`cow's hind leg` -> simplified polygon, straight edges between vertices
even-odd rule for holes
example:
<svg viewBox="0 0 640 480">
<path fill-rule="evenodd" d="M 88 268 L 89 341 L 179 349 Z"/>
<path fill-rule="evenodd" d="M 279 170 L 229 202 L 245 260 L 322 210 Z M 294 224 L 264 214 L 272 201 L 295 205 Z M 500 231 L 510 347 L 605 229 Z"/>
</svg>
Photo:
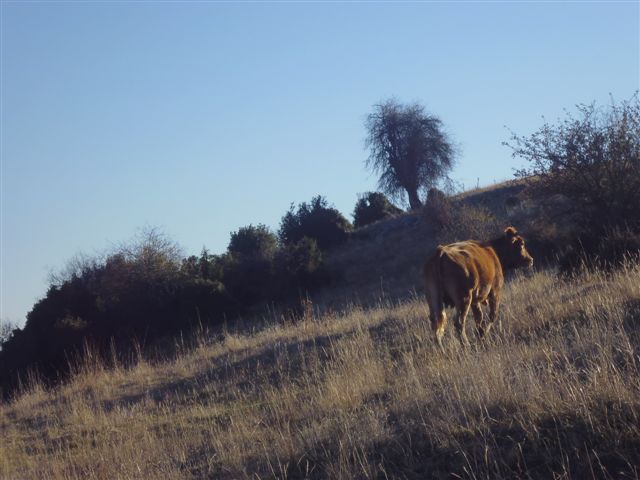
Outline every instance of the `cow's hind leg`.
<svg viewBox="0 0 640 480">
<path fill-rule="evenodd" d="M 432 292 L 427 292 L 429 308 L 429 315 L 433 331 L 438 344 L 442 349 L 442 339 L 444 335 L 447 319 L 443 303 L 438 295 L 428 295 Z"/>
<path fill-rule="evenodd" d="M 436 339 L 439 347 L 443 348 L 442 339 L 444 335 L 447 321 L 447 317 L 443 307 L 442 309 L 434 313 L 435 312 L 430 313 L 430 318 Z"/>
<path fill-rule="evenodd" d="M 444 335 L 447 319 L 444 307 L 442 286 L 439 281 L 439 276 L 436 268 L 438 264 L 431 262 L 425 266 L 425 274 L 427 279 L 426 286 L 426 296 L 429 309 L 429 315 L 431 323 L 437 343 L 442 349 L 442 339 Z"/>
<path fill-rule="evenodd" d="M 463 297 L 462 297 L 456 306 L 457 311 L 457 315 L 455 325 L 460 341 L 464 347 L 468 347 L 470 344 L 465 332 L 465 324 L 468 313 L 471 306 L 471 298 L 472 300 L 471 292 L 470 292 Z"/>
<path fill-rule="evenodd" d="M 500 301 L 500 294 L 493 291 L 489 294 L 488 302 L 489 300 L 489 307 L 490 311 L 489 316 L 489 321 L 486 326 L 483 330 L 482 334 L 483 336 L 487 334 L 493 325 L 497 317 Z"/>
<path fill-rule="evenodd" d="M 474 302 L 476 303 L 472 303 L 471 308 L 474 318 L 477 333 L 479 337 L 483 337 L 485 328 L 484 324 L 484 319 L 483 312 L 478 302 Z"/>
</svg>

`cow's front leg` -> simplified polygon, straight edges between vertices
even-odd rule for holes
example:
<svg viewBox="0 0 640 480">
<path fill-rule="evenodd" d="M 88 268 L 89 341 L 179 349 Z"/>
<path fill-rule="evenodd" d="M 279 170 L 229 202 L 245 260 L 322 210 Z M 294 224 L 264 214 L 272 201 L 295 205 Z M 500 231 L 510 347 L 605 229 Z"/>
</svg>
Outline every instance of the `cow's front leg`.
<svg viewBox="0 0 640 480">
<path fill-rule="evenodd" d="M 488 298 L 489 302 L 489 321 L 484 330 L 483 335 L 487 334 L 493 325 L 497 317 L 500 301 L 500 294 L 492 290 Z"/>
</svg>

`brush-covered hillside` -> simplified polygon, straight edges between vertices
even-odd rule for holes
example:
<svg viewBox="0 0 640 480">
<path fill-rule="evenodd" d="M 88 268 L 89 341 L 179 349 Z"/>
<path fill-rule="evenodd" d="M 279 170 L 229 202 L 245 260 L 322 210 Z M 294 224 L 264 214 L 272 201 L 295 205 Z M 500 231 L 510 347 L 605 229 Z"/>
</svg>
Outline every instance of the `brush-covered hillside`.
<svg viewBox="0 0 640 480">
<path fill-rule="evenodd" d="M 505 226 L 513 224 L 526 234 L 535 232 L 536 238 L 540 231 L 537 223 L 543 218 L 537 204 L 526 196 L 524 182 L 512 180 L 447 197 L 437 190 L 423 208 L 368 225 L 354 232 L 347 244 L 327 255 L 327 267 L 335 280 L 331 285 L 311 297 L 320 304 L 335 303 L 342 304 L 354 302 L 365 305 L 377 302 L 381 295 L 396 299 L 421 294 L 424 287 L 422 268 L 427 257 L 434 252 L 437 245 L 470 238 L 483 239 L 500 235 Z M 541 245 L 534 240 L 532 253 L 549 255 L 548 248 L 540 249 Z"/>
<path fill-rule="evenodd" d="M 455 238 L 488 234 L 513 222 L 526 236 L 541 218 L 538 209 L 523 198 L 521 184 L 511 183 L 446 199 L 446 205 L 433 205 L 358 229 L 343 247 L 336 249 L 326 259 L 328 270 L 342 273 L 332 284 L 313 295 L 302 316 L 284 316 L 265 309 L 244 321 L 179 337 L 164 357 L 148 358 L 141 352 L 127 364 L 119 363 L 117 354 L 108 365 L 88 350 L 67 381 L 47 389 L 36 377 L 24 381 L 21 392 L 0 405 L 0 477 L 55 479 L 88 478 L 208 478 L 413 479 L 436 478 L 639 478 L 640 470 L 640 265 L 630 259 L 614 270 L 582 269 L 561 276 L 553 265 L 537 262 L 534 270 L 512 275 L 506 284 L 499 324 L 484 341 L 475 338 L 467 324 L 473 347 L 463 350 L 449 326 L 443 351 L 436 347 L 422 294 L 421 264 L 437 243 Z M 532 255 L 552 257 L 540 239 L 529 247 Z"/>
</svg>

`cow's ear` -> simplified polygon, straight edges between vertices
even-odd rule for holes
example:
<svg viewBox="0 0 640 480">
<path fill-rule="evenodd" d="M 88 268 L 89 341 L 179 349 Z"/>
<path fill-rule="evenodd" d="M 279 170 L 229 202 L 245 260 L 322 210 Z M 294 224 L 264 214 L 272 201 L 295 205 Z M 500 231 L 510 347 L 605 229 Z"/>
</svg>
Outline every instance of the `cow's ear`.
<svg viewBox="0 0 640 480">
<path fill-rule="evenodd" d="M 514 227 L 510 226 L 511 227 L 507 227 L 504 231 L 506 237 L 509 238 L 515 237 L 517 235 L 517 231 Z"/>
</svg>

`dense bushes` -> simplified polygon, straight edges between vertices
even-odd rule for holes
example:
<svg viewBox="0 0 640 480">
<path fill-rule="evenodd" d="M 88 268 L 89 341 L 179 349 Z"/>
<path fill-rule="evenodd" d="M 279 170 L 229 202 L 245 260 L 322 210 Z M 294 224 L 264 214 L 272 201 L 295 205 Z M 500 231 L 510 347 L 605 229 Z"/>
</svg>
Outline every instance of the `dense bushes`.
<svg viewBox="0 0 640 480">
<path fill-rule="evenodd" d="M 308 203 L 304 202 L 298 205 L 297 211 L 292 204 L 290 209 L 282 218 L 278 235 L 280 242 L 284 245 L 292 245 L 300 241 L 305 237 L 315 240 L 321 249 L 328 249 L 345 242 L 352 227 L 348 220 L 336 209 L 328 206 L 327 200 L 321 196 L 316 196 Z"/>
<path fill-rule="evenodd" d="M 222 282 L 224 281 L 224 273 L 225 255 L 220 255 L 210 254 L 206 248 L 203 248 L 200 257 L 193 256 L 183 259 L 181 269 L 187 276 L 197 278 Z"/>
<path fill-rule="evenodd" d="M 622 265 L 630 259 L 640 262 L 640 233 L 634 231 L 629 228 L 617 227 L 612 227 L 598 237 L 594 235 L 582 235 L 569 245 L 562 254 L 560 260 L 560 269 L 564 272 L 571 272 L 583 267 L 596 270 L 607 270 Z"/>
<path fill-rule="evenodd" d="M 79 256 L 71 260 L 64 270 L 52 276 L 48 292 L 29 312 L 25 327 L 12 333 L 2 329 L 2 349 L 0 353 L 0 390 L 8 391 L 17 380 L 19 373 L 31 368 L 38 370 L 46 378 L 52 379 L 68 371 L 70 358 L 80 354 L 88 342 L 99 352 L 110 354 L 114 342 L 119 348 L 136 341 L 143 344 L 165 336 L 191 329 L 195 324 L 220 322 L 224 319 L 232 319 L 253 305 L 272 300 L 296 300 L 308 290 L 326 282 L 328 278 L 322 266 L 322 254 L 315 239 L 304 236 L 295 241 L 279 245 L 277 237 L 264 225 L 249 225 L 232 233 L 226 254 L 213 255 L 203 248 L 201 255 L 183 258 L 177 245 L 155 230 L 148 231 L 132 242 L 120 245 L 107 254 L 90 257 Z M 317 197 L 309 206 L 303 205 L 296 217 L 303 232 L 316 235 L 327 245 L 335 245 L 346 221 L 336 210 L 328 208 L 324 199 Z"/>
<path fill-rule="evenodd" d="M 357 228 L 394 216 L 403 211 L 390 202 L 385 195 L 379 192 L 368 192 L 360 196 L 355 206 L 353 215 L 354 219 L 354 226 Z"/>
<path fill-rule="evenodd" d="M 233 232 L 228 246 L 228 253 L 235 257 L 258 258 L 267 260 L 272 258 L 277 248 L 278 238 L 264 225 L 260 224 L 256 226 L 251 225 L 240 228 L 237 232 Z"/>
<path fill-rule="evenodd" d="M 323 267 L 323 261 L 322 254 L 315 240 L 304 236 L 301 240 L 294 244 L 284 246 L 277 252 L 274 263 L 276 276 L 281 290 L 287 292 L 312 289 L 328 281 L 328 276 Z"/>
<path fill-rule="evenodd" d="M 273 264 L 272 260 L 258 257 L 242 256 L 238 256 L 228 255 L 226 259 L 224 270 L 225 285 L 230 295 L 242 305 L 249 306 L 271 297 L 274 293 L 273 274 Z"/>
<path fill-rule="evenodd" d="M 515 156 L 521 157 L 529 162 L 529 167 L 519 171 L 518 175 L 527 181 L 529 190 L 542 200 L 551 198 L 555 195 L 562 195 L 570 200 L 569 209 L 588 228 L 601 230 L 625 224 L 636 229 L 640 228 L 640 120 L 640 102 L 637 94 L 630 100 L 618 104 L 612 103 L 608 109 L 599 109 L 593 105 L 579 105 L 577 119 L 570 115 L 564 120 L 555 125 L 546 124 L 528 138 L 513 135 L 511 147 Z"/>
<path fill-rule="evenodd" d="M 577 117 L 571 115 L 554 125 L 547 123 L 529 137 L 512 136 L 510 145 L 514 156 L 523 157 L 530 165 L 517 173 L 527 184 L 529 193 L 539 201 L 545 203 L 563 223 L 571 225 L 573 239 L 562 261 L 563 268 L 570 269 L 579 264 L 594 265 L 619 262 L 623 255 L 639 253 L 638 238 L 640 231 L 640 131 L 640 102 L 637 92 L 630 100 L 612 104 L 607 108 L 598 108 L 594 105 L 579 105 Z M 561 202 L 563 206 L 562 211 L 557 207 Z"/>
<path fill-rule="evenodd" d="M 273 279 L 273 258 L 277 248 L 277 237 L 264 225 L 252 226 L 241 227 L 238 231 L 232 233 L 223 265 L 225 283 L 231 295 L 239 302 L 244 305 L 251 305 L 272 297 L 275 291 Z"/>
<path fill-rule="evenodd" d="M 18 371 L 32 366 L 50 378 L 68 368 L 68 359 L 82 350 L 86 341 L 100 351 L 108 351 L 112 340 L 119 345 L 136 339 L 142 343 L 166 335 L 189 329 L 197 322 L 217 322 L 225 312 L 231 315 L 239 308 L 219 281 L 194 275 L 184 267 L 191 266 L 191 262 L 181 262 L 179 248 L 159 232 L 150 231 L 131 243 L 119 246 L 115 251 L 101 257 L 73 259 L 64 271 L 52 277 L 52 283 L 45 297 L 36 303 L 27 316 L 25 327 L 17 332 L 4 344 L 0 357 L 0 384 L 8 385 L 15 380 Z"/>
</svg>

